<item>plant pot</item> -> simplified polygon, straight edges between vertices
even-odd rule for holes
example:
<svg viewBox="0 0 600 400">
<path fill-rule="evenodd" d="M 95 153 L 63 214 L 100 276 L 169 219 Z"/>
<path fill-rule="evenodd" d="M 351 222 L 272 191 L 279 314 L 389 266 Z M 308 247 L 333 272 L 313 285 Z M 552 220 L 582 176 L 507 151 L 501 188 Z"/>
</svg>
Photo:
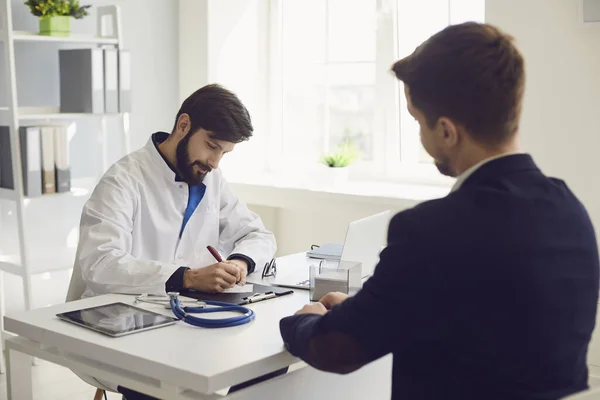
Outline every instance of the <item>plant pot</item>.
<svg viewBox="0 0 600 400">
<path fill-rule="evenodd" d="M 40 17 L 39 21 L 39 25 L 40 35 L 53 36 L 70 36 L 70 30 L 71 16 L 53 16 L 51 17 Z"/>
<path fill-rule="evenodd" d="M 335 187 L 347 183 L 349 178 L 349 167 L 325 167 L 320 171 L 321 179 L 322 183 L 328 186 Z"/>
</svg>

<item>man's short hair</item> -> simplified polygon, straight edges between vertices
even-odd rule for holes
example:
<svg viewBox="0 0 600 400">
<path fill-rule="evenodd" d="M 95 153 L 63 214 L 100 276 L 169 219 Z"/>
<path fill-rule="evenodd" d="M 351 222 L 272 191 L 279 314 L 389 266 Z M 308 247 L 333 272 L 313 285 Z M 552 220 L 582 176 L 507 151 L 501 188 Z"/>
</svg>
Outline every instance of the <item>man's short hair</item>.
<svg viewBox="0 0 600 400">
<path fill-rule="evenodd" d="M 185 113 L 189 115 L 191 123 L 190 132 L 193 133 L 200 129 L 212 132 L 212 136 L 214 139 L 237 143 L 247 140 L 252 136 L 253 128 L 248 110 L 234 93 L 217 84 L 210 84 L 199 89 L 192 94 L 185 100 L 176 116 L 174 130 L 180 116 Z"/>
<path fill-rule="evenodd" d="M 408 86 L 412 104 L 424 113 L 428 125 L 432 128 L 440 117 L 447 117 L 464 127 L 476 141 L 492 146 L 499 145 L 515 135 L 518 130 L 525 82 L 524 59 L 513 43 L 513 38 L 491 25 L 471 22 L 448 26 L 424 42 L 410 55 L 396 62 L 392 68 L 397 78 Z"/>
</svg>

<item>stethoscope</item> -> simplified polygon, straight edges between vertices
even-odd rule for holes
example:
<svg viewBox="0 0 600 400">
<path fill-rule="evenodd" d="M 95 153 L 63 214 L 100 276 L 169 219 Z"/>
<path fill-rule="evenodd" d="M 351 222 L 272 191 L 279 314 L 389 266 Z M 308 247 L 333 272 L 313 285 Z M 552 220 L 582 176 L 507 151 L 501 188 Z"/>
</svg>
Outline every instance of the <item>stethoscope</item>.
<svg viewBox="0 0 600 400">
<path fill-rule="evenodd" d="M 251 322 L 255 317 L 254 311 L 245 307 L 234 304 L 216 301 L 182 300 L 179 299 L 179 293 L 175 292 L 168 292 L 169 299 L 167 304 L 165 299 L 156 299 L 150 300 L 148 296 L 143 294 L 135 298 L 135 302 L 143 302 L 162 305 L 171 309 L 177 318 L 191 325 L 206 328 L 222 328 L 242 325 Z M 195 313 L 202 314 L 206 313 L 227 312 L 225 311 L 241 313 L 240 316 L 217 319 L 202 318 L 191 315 Z M 182 307 L 182 304 L 195 304 L 195 307 L 187 306 Z M 214 306 L 209 308 L 205 306 Z"/>
</svg>

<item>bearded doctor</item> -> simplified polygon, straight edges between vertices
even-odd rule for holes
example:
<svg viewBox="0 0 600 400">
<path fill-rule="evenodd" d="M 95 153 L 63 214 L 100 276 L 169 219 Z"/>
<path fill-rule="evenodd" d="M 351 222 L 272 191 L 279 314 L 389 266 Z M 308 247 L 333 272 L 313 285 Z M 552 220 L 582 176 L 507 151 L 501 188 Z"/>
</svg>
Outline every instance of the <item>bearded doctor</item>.
<svg viewBox="0 0 600 400">
<path fill-rule="evenodd" d="M 79 245 L 76 258 L 86 287 L 83 297 L 111 293 L 163 295 L 167 292 L 194 289 L 210 292 L 219 292 L 245 281 L 246 275 L 273 257 L 276 247 L 274 235 L 266 229 L 258 216 L 236 197 L 218 169 L 221 159 L 235 148 L 236 144 L 252 137 L 253 129 L 248 111 L 235 94 L 218 85 L 209 85 L 199 89 L 183 102 L 171 133 L 159 132 L 153 133 L 144 147 L 126 156 L 109 168 L 84 206 L 81 218 Z M 207 249 L 210 244 L 223 255 L 223 262 L 217 262 Z"/>
</svg>

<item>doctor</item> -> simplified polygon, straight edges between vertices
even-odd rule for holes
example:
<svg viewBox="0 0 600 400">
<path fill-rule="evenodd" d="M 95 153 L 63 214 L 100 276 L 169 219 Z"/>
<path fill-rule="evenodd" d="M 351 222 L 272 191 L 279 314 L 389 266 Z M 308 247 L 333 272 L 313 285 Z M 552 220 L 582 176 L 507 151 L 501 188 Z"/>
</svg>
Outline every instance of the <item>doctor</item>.
<svg viewBox="0 0 600 400">
<path fill-rule="evenodd" d="M 153 133 L 144 147 L 126 156 L 109 168 L 84 206 L 81 218 L 79 244 L 76 259 L 87 287 L 82 297 L 111 293 L 163 295 L 167 292 L 194 289 L 210 292 L 220 292 L 239 283 L 244 283 L 246 275 L 254 270 L 256 264 L 261 264 L 271 259 L 277 249 L 274 235 L 266 230 L 259 217 L 248 209 L 231 190 L 218 168 L 222 157 L 233 150 L 236 144 L 251 138 L 253 129 L 248 111 L 235 94 L 218 85 L 208 85 L 196 91 L 184 101 L 179 111 L 171 134 L 161 132 Z M 217 262 L 207 249 L 208 244 L 214 247 L 223 255 L 224 262 Z"/>
</svg>

